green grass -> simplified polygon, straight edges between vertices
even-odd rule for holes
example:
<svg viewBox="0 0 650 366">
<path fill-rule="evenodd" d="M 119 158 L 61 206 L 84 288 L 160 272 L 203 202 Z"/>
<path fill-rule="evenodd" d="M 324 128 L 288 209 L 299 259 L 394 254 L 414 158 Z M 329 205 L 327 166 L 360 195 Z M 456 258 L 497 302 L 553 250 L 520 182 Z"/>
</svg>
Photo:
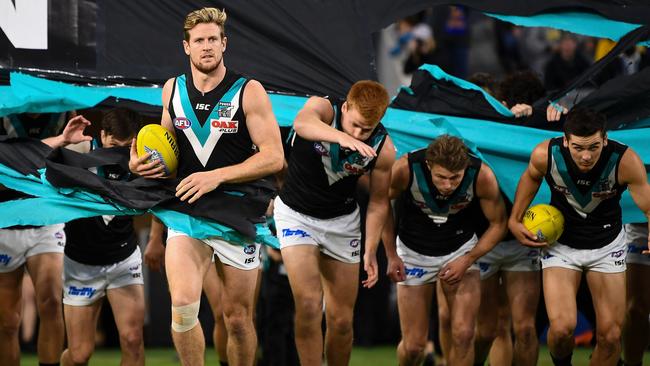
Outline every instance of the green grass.
<svg viewBox="0 0 650 366">
<path fill-rule="evenodd" d="M 364 366 L 368 365 L 377 366 L 393 366 L 397 364 L 394 347 L 373 347 L 367 348 L 355 347 L 352 354 L 351 366 Z M 179 364 L 173 349 L 146 349 L 146 364 L 158 366 L 175 366 Z M 119 350 L 107 349 L 99 349 L 94 354 L 90 362 L 90 366 L 114 366 L 119 364 L 120 353 Z M 573 366 L 579 366 L 588 365 L 588 359 L 592 349 L 579 348 L 574 351 Z M 545 347 L 541 347 L 538 366 L 552 366 L 548 351 Z M 30 366 L 38 364 L 36 356 L 32 354 L 25 354 L 22 359 L 22 365 Z M 217 365 L 217 357 L 212 349 L 206 353 L 206 365 Z M 644 363 L 650 362 L 650 353 L 646 352 L 644 359 Z"/>
</svg>

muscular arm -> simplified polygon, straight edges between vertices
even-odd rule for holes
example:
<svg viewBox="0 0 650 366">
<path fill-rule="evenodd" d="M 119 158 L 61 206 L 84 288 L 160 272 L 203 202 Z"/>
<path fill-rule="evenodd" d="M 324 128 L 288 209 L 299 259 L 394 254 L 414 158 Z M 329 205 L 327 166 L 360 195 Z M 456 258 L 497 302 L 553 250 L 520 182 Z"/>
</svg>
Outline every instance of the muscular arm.
<svg viewBox="0 0 650 366">
<path fill-rule="evenodd" d="M 383 148 L 382 148 L 370 176 L 370 194 L 366 217 L 365 245 L 364 268 L 368 274 L 368 279 L 363 282 L 365 287 L 371 287 L 377 282 L 376 252 L 383 228 L 390 211 L 390 203 L 388 195 L 391 178 L 391 169 L 395 159 L 395 150 L 390 137 L 386 137 Z"/>
<path fill-rule="evenodd" d="M 395 223 L 396 219 L 390 211 L 387 216 L 383 231 L 382 230 L 381 238 L 388 261 L 387 275 L 394 281 L 397 282 L 405 280 L 404 266 L 396 251 L 396 235 Z M 408 186 L 409 178 L 408 156 L 404 154 L 393 166 L 391 176 L 391 182 L 389 190 L 389 200 L 396 200 Z"/>
<path fill-rule="evenodd" d="M 451 285 L 453 285 L 461 281 L 468 268 L 477 260 L 493 248 L 505 235 L 507 229 L 506 222 L 507 218 L 505 205 L 501 196 L 496 178 L 493 172 L 487 165 L 483 164 L 479 172 L 476 187 L 476 194 L 481 206 L 482 211 L 489 222 L 489 227 L 481 237 L 476 245 L 466 254 L 452 261 L 444 266 L 440 272 L 440 279 L 445 281 Z"/>
<path fill-rule="evenodd" d="M 349 135 L 330 126 L 334 116 L 334 112 L 330 103 L 327 99 L 319 97 L 311 97 L 298 113 L 294 122 L 294 129 L 299 136 L 307 140 L 314 141 L 320 141 L 340 144 L 341 148 L 346 148 L 353 151 L 357 151 L 364 156 L 373 158 L 376 154 L 373 148 Z"/>
<path fill-rule="evenodd" d="M 536 242 L 537 238 L 534 234 L 527 230 L 521 222 L 524 214 L 534 198 L 539 189 L 547 170 L 548 148 L 549 141 L 545 141 L 534 148 L 528 167 L 522 175 L 518 184 L 511 214 L 508 223 L 508 227 L 519 242 L 525 245 L 535 247 L 543 246 L 547 244 Z"/>
<path fill-rule="evenodd" d="M 645 214 L 650 232 L 650 186 L 647 180 L 647 173 L 643 163 L 637 153 L 628 148 L 621 159 L 619 170 L 619 182 L 622 184 L 627 184 L 632 198 L 641 211 Z M 648 239 L 648 250 L 644 251 L 644 254 L 650 254 L 650 236 Z"/>
<path fill-rule="evenodd" d="M 490 225 L 481 237 L 476 245 L 467 255 L 471 261 L 473 263 L 493 248 L 505 235 L 507 231 L 507 218 L 505 205 L 500 192 L 496 177 L 493 172 L 487 165 L 483 164 L 478 176 L 477 187 L 477 193 L 482 211 Z"/>
</svg>

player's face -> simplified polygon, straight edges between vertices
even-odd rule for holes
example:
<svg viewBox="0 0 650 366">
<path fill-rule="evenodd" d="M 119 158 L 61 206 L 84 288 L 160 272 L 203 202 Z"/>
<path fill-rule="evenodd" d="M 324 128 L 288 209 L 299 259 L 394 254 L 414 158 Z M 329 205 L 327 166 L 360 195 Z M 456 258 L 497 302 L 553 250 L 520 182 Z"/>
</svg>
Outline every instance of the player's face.
<svg viewBox="0 0 650 366">
<path fill-rule="evenodd" d="M 218 68 L 221 64 L 223 60 L 223 54 L 226 49 L 227 37 L 221 37 L 221 28 L 217 25 L 213 23 L 199 23 L 193 28 L 189 30 L 189 41 L 183 41 L 184 48 L 185 52 L 190 58 L 191 65 L 199 71 L 205 74 L 209 74 Z"/>
<path fill-rule="evenodd" d="M 602 136 L 600 132 L 598 132 L 590 136 L 582 137 L 573 135 L 565 136 L 564 139 L 564 146 L 568 148 L 573 160 L 581 172 L 586 172 L 592 169 L 598 161 L 603 149 L 607 144 L 607 136 Z"/>
<path fill-rule="evenodd" d="M 102 130 L 100 136 L 102 144 L 102 147 L 106 148 L 117 147 L 130 147 L 132 140 L 135 136 L 130 137 L 125 139 L 118 139 Z"/>
<path fill-rule="evenodd" d="M 342 115 L 341 120 L 342 128 L 344 132 L 358 140 L 363 141 L 367 140 L 371 135 L 380 121 L 368 121 L 364 119 L 356 108 L 348 106 L 347 102 L 342 105 Z"/>
<path fill-rule="evenodd" d="M 429 165 L 431 173 L 432 181 L 438 191 L 443 195 L 448 196 L 452 194 L 458 187 L 462 181 L 466 170 L 451 171 L 437 164 Z"/>
</svg>

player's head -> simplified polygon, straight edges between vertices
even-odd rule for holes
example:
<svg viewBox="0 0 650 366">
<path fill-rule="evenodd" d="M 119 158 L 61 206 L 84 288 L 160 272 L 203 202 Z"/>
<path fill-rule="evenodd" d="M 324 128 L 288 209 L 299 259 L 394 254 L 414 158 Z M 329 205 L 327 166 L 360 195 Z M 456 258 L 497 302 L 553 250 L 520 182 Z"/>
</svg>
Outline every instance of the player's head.
<svg viewBox="0 0 650 366">
<path fill-rule="evenodd" d="M 136 111 L 124 108 L 115 108 L 108 111 L 104 114 L 102 119 L 100 136 L 103 147 L 130 146 L 132 140 L 138 133 L 140 126 L 140 117 Z"/>
<path fill-rule="evenodd" d="M 390 102 L 389 96 L 385 88 L 378 82 L 367 80 L 357 82 L 352 86 L 347 95 L 346 100 L 342 107 L 342 115 L 341 120 L 343 131 L 353 137 L 359 140 L 364 141 L 369 138 L 383 116 Z"/>
<path fill-rule="evenodd" d="M 492 75 L 488 73 L 484 72 L 477 72 L 468 77 L 468 81 L 480 87 L 487 93 L 491 95 L 495 94 L 497 85 L 496 81 Z"/>
<path fill-rule="evenodd" d="M 460 138 L 449 135 L 441 135 L 431 142 L 426 150 L 425 157 L 428 166 L 431 172 L 432 181 L 439 192 L 444 195 L 450 195 L 456 190 L 462 181 L 467 167 L 470 163 L 469 150 L 465 144 Z"/>
<path fill-rule="evenodd" d="M 544 96 L 546 91 L 540 78 L 533 71 L 517 71 L 508 75 L 499 83 L 497 93 L 497 98 L 509 108 L 511 108 L 517 104 L 526 104 L 531 105 L 536 101 Z"/>
<path fill-rule="evenodd" d="M 186 16 L 184 22 L 184 38 L 183 43 L 185 52 L 190 58 L 191 65 L 200 72 L 207 74 L 217 69 L 223 62 L 223 54 L 226 49 L 227 38 L 225 35 L 225 24 L 227 17 L 225 11 L 214 8 L 208 8 L 206 7 L 193 11 Z"/>
<path fill-rule="evenodd" d="M 573 160 L 580 170 L 584 172 L 589 171 L 598 161 L 603 149 L 607 145 L 606 122 L 606 117 L 602 114 L 586 108 L 575 108 L 568 113 L 566 121 L 564 125 L 564 136 L 563 143 L 569 150 Z"/>
</svg>

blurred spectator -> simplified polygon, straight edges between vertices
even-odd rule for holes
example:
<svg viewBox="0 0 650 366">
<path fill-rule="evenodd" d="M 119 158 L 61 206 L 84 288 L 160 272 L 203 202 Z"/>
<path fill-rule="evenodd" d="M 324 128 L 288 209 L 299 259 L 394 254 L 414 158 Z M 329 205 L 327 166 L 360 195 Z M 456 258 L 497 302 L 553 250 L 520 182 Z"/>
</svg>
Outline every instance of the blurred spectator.
<svg viewBox="0 0 650 366">
<path fill-rule="evenodd" d="M 505 73 L 510 73 L 516 70 L 524 69 L 526 66 L 521 57 L 520 44 L 521 30 L 513 24 L 495 19 L 494 22 L 494 28 L 496 40 L 496 49 L 500 64 Z"/>
<path fill-rule="evenodd" d="M 434 41 L 435 39 L 436 47 L 435 57 L 438 65 L 448 73 L 461 78 L 466 78 L 468 74 L 468 61 L 470 41 L 470 25 L 468 21 L 468 9 L 460 6 L 438 6 L 433 8 L 432 18 Z"/>
<path fill-rule="evenodd" d="M 435 45 L 431 28 L 428 24 L 424 23 L 425 13 L 424 11 L 405 18 L 398 22 L 398 27 L 399 37 L 396 45 L 391 50 L 391 55 L 396 56 L 402 53 L 407 54 L 404 64 L 403 71 L 407 74 L 411 74 L 424 63 L 435 63 L 433 56 Z"/>
<path fill-rule="evenodd" d="M 545 67 L 545 87 L 549 90 L 555 90 L 564 88 L 575 78 L 583 73 L 590 65 L 589 60 L 581 53 L 577 51 L 577 39 L 571 34 L 565 33 L 562 37 L 555 53 L 547 63 Z"/>
</svg>

